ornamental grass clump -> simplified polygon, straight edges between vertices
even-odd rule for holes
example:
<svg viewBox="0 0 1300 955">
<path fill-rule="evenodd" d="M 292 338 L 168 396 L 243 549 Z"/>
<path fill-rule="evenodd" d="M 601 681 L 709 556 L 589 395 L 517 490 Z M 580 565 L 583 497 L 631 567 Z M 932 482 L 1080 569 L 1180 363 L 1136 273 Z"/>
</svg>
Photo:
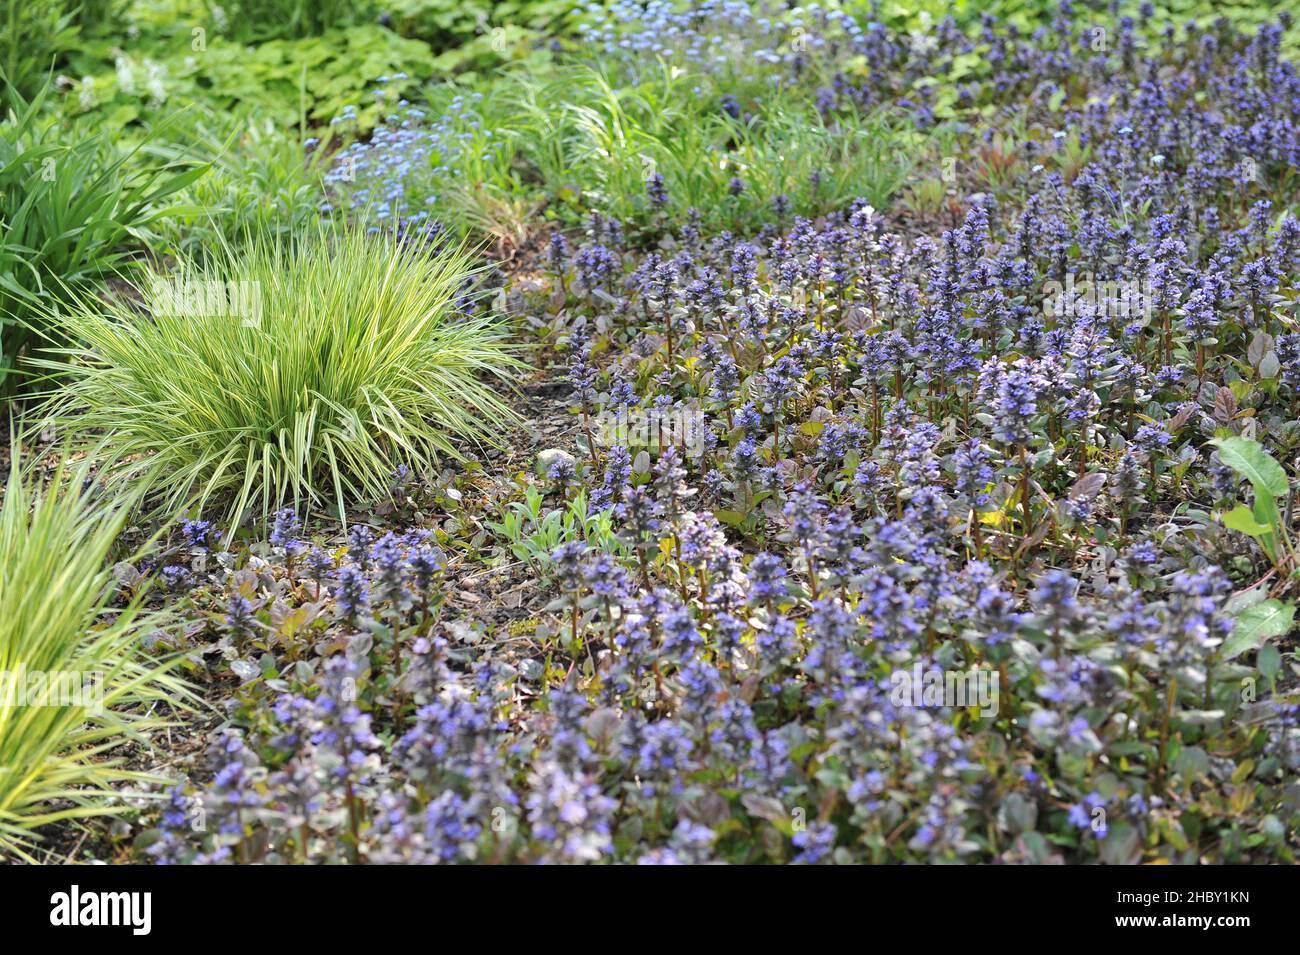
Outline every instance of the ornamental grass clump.
<svg viewBox="0 0 1300 955">
<path fill-rule="evenodd" d="M 0 860 L 30 860 L 40 827 L 65 819 L 111 813 L 122 809 L 105 800 L 120 796 L 123 785 L 153 781 L 151 776 L 126 769 L 120 747 L 162 724 L 166 708 L 189 697 L 183 683 L 170 674 L 172 660 L 145 656 L 140 638 L 161 625 L 160 617 L 143 613 L 138 598 L 117 609 L 111 604 L 113 577 L 107 559 L 128 510 L 123 504 L 104 507 L 88 487 L 86 467 L 56 472 L 43 491 L 20 463 L 16 447 L 0 507 Z"/>
<path fill-rule="evenodd" d="M 328 506 L 344 519 L 347 502 L 385 498 L 398 467 L 424 468 L 441 453 L 457 456 L 459 442 L 490 440 L 513 415 L 491 384 L 521 366 L 501 324 L 463 310 L 471 268 L 470 251 L 351 231 L 331 236 L 322 228 L 313 238 L 291 245 L 259 239 L 241 251 L 227 249 L 214 263 L 182 261 L 174 277 L 148 288 L 144 310 L 126 302 L 86 301 L 61 319 L 78 340 L 40 363 L 66 382 L 49 415 L 53 422 L 80 435 L 77 441 L 103 458 L 112 483 L 137 485 L 155 513 L 172 513 L 188 505 L 220 504 L 232 526 L 256 508 L 264 516 L 283 506 Z"/>
</svg>

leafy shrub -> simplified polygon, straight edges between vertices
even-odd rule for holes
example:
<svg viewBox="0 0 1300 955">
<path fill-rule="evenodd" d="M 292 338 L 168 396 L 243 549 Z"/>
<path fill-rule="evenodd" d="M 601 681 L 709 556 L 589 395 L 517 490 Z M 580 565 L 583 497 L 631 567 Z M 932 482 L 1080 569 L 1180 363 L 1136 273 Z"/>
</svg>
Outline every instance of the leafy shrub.
<svg viewBox="0 0 1300 955">
<path fill-rule="evenodd" d="M 411 94 L 433 71 L 428 45 L 369 23 L 314 36 L 271 40 L 251 46 L 214 34 L 206 36 L 201 54 L 191 49 L 191 40 L 177 37 L 152 58 L 129 52 L 120 55 L 115 69 L 92 73 L 89 86 L 78 95 L 78 108 L 107 127 L 118 128 L 153 122 L 178 105 L 202 104 L 218 112 L 257 111 L 258 120 L 269 119 L 284 126 L 296 125 L 305 111 L 309 125 L 325 125 L 348 105 L 359 105 L 359 124 L 368 131 L 383 115 L 384 105 L 364 100 L 366 90 L 381 76 L 395 77 L 391 85 L 403 94 Z"/>
<path fill-rule="evenodd" d="M 329 30 L 371 20 L 376 16 L 376 5 L 368 0 L 224 0 L 208 4 L 210 14 L 221 30 L 236 38 L 247 40 L 317 36 Z"/>
<path fill-rule="evenodd" d="M 321 226 L 312 240 L 288 245 L 262 238 L 243 251 L 226 248 L 214 263 L 183 258 L 175 277 L 148 290 L 145 315 L 121 300 L 107 305 L 85 300 L 63 320 L 80 342 L 43 364 L 72 377 L 52 417 L 107 453 L 118 479 L 141 482 L 164 510 L 175 511 L 192 498 L 223 501 L 233 524 L 256 502 L 264 515 L 285 504 L 333 502 L 341 516 L 349 499 L 384 497 L 397 466 L 425 467 L 440 453 L 456 454 L 454 441 L 488 439 L 513 415 L 484 378 L 502 378 L 518 366 L 502 328 L 488 318 L 465 315 L 457 306 L 470 273 L 470 254 L 462 249 L 441 249 L 350 231 L 331 238 Z"/>
<path fill-rule="evenodd" d="M 48 87 L 30 103 L 11 87 L 8 116 L 0 126 L 0 399 L 12 396 L 19 382 L 14 370 L 20 355 L 43 326 L 42 315 L 50 310 L 66 290 L 84 287 L 126 265 L 126 243 L 172 210 L 159 208 L 160 202 L 202 176 L 203 168 L 152 167 L 132 161 L 132 154 L 119 154 L 106 137 L 62 130 L 43 121 L 39 115 Z"/>
<path fill-rule="evenodd" d="M 504 63 L 520 60 L 527 60 L 530 69 L 546 70 L 557 34 L 564 35 L 566 23 L 573 18 L 574 5 L 563 0 L 468 0 L 387 0 L 385 7 L 386 24 L 403 36 L 417 38 L 428 43 L 437 54 L 433 62 L 437 74 L 467 77 L 477 74 L 485 78 Z"/>
<path fill-rule="evenodd" d="M 170 663 L 143 657 L 139 638 L 162 621 L 142 612 L 138 598 L 114 613 L 110 606 L 112 576 L 105 562 L 127 513 L 123 506 L 102 507 L 86 489 L 90 472 L 84 467 L 56 473 L 44 492 L 20 466 L 16 448 L 0 508 L 0 672 L 7 679 L 0 684 L 0 857 L 28 858 L 38 827 L 64 819 L 114 812 L 102 797 L 118 795 L 112 786 L 149 778 L 129 770 L 110 753 L 126 739 L 161 724 L 159 717 L 145 714 L 145 707 L 185 697 L 187 690 L 169 673 Z"/>
<path fill-rule="evenodd" d="M 493 28 L 511 25 L 536 29 L 555 25 L 573 10 L 573 4 L 558 0 L 414 0 L 386 0 L 385 12 L 392 27 L 403 34 L 428 41 L 438 50 L 460 47 Z"/>
</svg>

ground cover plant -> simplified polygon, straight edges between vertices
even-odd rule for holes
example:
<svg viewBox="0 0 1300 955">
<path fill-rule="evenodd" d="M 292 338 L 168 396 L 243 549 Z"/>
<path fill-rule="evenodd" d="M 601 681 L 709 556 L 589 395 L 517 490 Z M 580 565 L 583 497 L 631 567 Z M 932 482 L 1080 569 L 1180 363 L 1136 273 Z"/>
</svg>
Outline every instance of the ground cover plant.
<svg viewBox="0 0 1300 955">
<path fill-rule="evenodd" d="M 1300 234 L 1295 29 L 1289 14 L 1215 16 L 1209 5 L 1100 3 L 784 4 L 655 2 L 515 5 L 474 22 L 440 4 L 403 3 L 239 38 L 267 57 L 365 31 L 431 45 L 416 69 L 299 73 L 297 104 L 252 82 L 239 115 L 152 127 L 133 169 L 184 159 L 205 166 L 158 234 L 144 236 L 150 268 L 47 310 L 54 337 L 18 364 L 45 383 L 16 426 L 44 460 L 78 459 L 114 530 L 80 557 L 125 588 L 105 600 L 160 617 L 145 660 L 166 661 L 206 705 L 167 737 L 143 725 L 128 750 L 161 777 L 116 785 L 116 823 L 60 821 L 68 793 L 37 792 L 21 851 L 54 859 L 74 824 L 81 858 L 166 864 L 263 863 L 1294 863 L 1300 840 L 1300 669 L 1294 627 L 1300 565 L 1294 498 L 1300 447 Z M 6 522 L 29 510 L 29 491 L 7 491 Z M 504 65 L 482 70 L 484 44 Z"/>
</svg>

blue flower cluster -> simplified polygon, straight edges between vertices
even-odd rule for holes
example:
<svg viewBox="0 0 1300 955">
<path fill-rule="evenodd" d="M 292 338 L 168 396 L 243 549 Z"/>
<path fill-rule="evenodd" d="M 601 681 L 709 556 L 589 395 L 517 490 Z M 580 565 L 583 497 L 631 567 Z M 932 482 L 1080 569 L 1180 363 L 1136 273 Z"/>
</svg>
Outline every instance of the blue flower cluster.
<svg viewBox="0 0 1300 955">
<path fill-rule="evenodd" d="M 431 118 L 427 111 L 401 98 L 367 141 L 356 140 L 336 153 L 324 180 L 334 199 L 322 211 L 332 211 L 338 202 L 346 212 L 366 218 L 372 229 L 399 228 L 413 232 L 436 227 L 431 210 L 460 179 L 458 162 L 469 152 L 480 163 L 506 147 L 493 130 L 484 127 L 475 107 L 482 94 L 469 93 L 452 97 L 441 114 Z M 336 121 L 345 131 L 355 119 L 355 111 L 345 111 Z M 383 85 L 373 94 L 380 99 L 391 98 Z"/>
<path fill-rule="evenodd" d="M 274 678 L 252 678 L 199 783 L 171 791 L 150 850 L 160 861 L 583 862 L 1104 862 L 1295 859 L 1300 725 L 1274 646 L 1239 641 L 1242 611 L 1292 598 L 1291 559 L 1248 523 L 1220 518 L 1245 493 L 1223 439 L 1253 440 L 1284 458 L 1300 447 L 1300 350 L 1296 330 L 1300 244 L 1292 171 L 1300 158 L 1300 75 L 1279 56 L 1281 25 L 1239 37 L 1224 24 L 1187 28 L 1157 64 L 1140 55 L 1143 20 L 1122 19 L 1103 50 L 1063 4 L 1053 29 L 1028 38 L 988 20 L 969 38 L 949 24 L 908 37 L 813 7 L 772 18 L 744 3 L 623 4 L 591 11 L 591 38 L 630 67 L 647 56 L 783 79 L 840 42 L 870 65 L 831 87 L 829 96 L 915 98 L 907 108 L 925 116 L 936 93 L 914 83 L 978 49 L 990 73 L 955 92 L 962 101 L 1023 105 L 1010 158 L 959 167 L 956 216 L 947 226 L 854 202 L 817 220 L 794 217 L 751 236 L 707 235 L 689 214 L 652 250 L 638 249 L 615 220 L 594 216 L 583 235 L 555 235 L 515 291 L 539 329 L 562 325 L 554 364 L 569 369 L 576 453 L 550 466 L 550 494 L 610 511 L 623 546 L 617 556 L 581 537 L 555 547 L 534 632 L 444 616 L 443 592 L 456 575 L 429 532 L 377 534 L 359 525 L 334 555 L 304 542 L 292 514 L 278 516 L 269 541 L 284 571 L 233 590 L 223 624 L 236 647 L 259 641 L 258 630 L 308 604 L 321 618 L 310 639 L 290 644 Z M 391 217 L 409 216 L 406 161 L 437 168 L 443 146 L 399 124 L 356 154 L 386 185 L 382 199 Z M 642 441 L 588 427 L 600 409 L 659 420 L 689 414 L 692 428 Z M 1239 512 L 1269 516 L 1258 481 Z M 974 132 L 970 155 L 992 156 L 996 139 Z"/>
</svg>

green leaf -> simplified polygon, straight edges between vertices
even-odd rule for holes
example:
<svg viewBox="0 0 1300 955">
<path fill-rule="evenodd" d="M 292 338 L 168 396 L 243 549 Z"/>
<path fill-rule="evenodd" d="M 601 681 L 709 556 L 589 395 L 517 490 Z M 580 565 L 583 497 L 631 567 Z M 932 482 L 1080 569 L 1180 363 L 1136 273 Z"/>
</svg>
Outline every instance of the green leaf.
<svg viewBox="0 0 1300 955">
<path fill-rule="evenodd" d="M 1267 599 L 1246 608 L 1237 618 L 1232 631 L 1223 647 L 1223 659 L 1231 659 L 1248 650 L 1258 649 L 1267 639 L 1285 634 L 1292 626 L 1295 613 L 1295 605 L 1274 599 Z"/>
<path fill-rule="evenodd" d="M 730 510 L 717 510 L 713 513 L 719 521 L 732 527 L 737 527 L 744 523 L 746 515 L 740 511 Z"/>
<path fill-rule="evenodd" d="M 1268 525 L 1259 523 L 1249 508 L 1239 504 L 1231 510 L 1222 515 L 1222 519 L 1224 526 L 1252 537 L 1261 537 L 1272 532 L 1272 528 Z"/>
<path fill-rule="evenodd" d="M 1257 490 L 1262 490 L 1275 498 L 1285 495 L 1289 489 L 1289 481 L 1283 468 L 1256 440 L 1240 437 L 1213 439 L 1210 443 L 1217 446 L 1221 462 L 1248 479 Z"/>
</svg>

